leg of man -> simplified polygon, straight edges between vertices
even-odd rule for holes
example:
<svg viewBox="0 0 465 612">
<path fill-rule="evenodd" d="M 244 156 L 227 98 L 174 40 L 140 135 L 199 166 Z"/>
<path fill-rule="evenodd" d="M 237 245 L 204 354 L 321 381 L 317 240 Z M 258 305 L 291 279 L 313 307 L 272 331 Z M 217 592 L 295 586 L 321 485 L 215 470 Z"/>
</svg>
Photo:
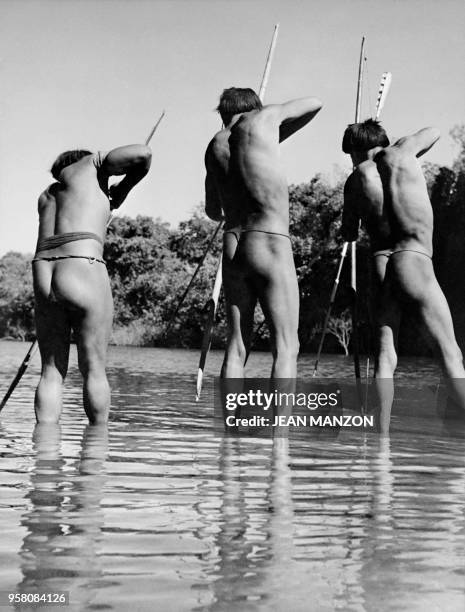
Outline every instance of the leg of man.
<svg viewBox="0 0 465 612">
<path fill-rule="evenodd" d="M 111 330 L 113 308 L 110 284 L 105 264 L 99 263 L 91 263 L 85 259 L 71 259 L 56 262 L 52 285 L 54 293 L 68 311 L 72 327 L 76 331 L 79 367 L 84 379 L 83 390 L 84 408 L 91 424 L 98 424 L 107 422 L 110 403 L 110 391 L 105 370 L 107 346 Z"/>
<path fill-rule="evenodd" d="M 392 268 L 389 264 L 389 257 L 380 255 L 374 258 L 376 286 L 375 308 L 376 318 L 377 342 L 375 364 L 375 378 L 392 378 L 397 366 L 397 339 L 401 316 L 401 308 L 395 295 L 393 273 Z"/>
<path fill-rule="evenodd" d="M 291 245 L 288 237 L 259 234 L 247 234 L 247 236 L 254 236 L 256 250 L 253 260 L 258 297 L 270 331 L 273 355 L 272 378 L 280 378 L 295 379 L 297 372 L 297 360 L 299 349 L 298 331 L 299 315 L 299 292 Z"/>
<path fill-rule="evenodd" d="M 111 396 L 110 389 L 106 374 L 106 367 L 107 349 L 111 331 L 113 312 L 113 305 L 110 286 L 105 269 L 105 278 L 102 278 L 98 290 L 83 312 L 73 317 L 73 326 L 77 334 L 77 343 L 79 368 L 83 377 L 83 396 L 84 408 L 91 424 L 99 425 L 107 422 L 109 414 Z"/>
<path fill-rule="evenodd" d="M 452 319 L 447 301 L 435 276 L 432 261 L 420 253 L 409 251 L 395 252 L 391 260 L 395 269 L 398 282 L 402 290 L 413 303 L 418 310 L 421 318 L 432 337 L 439 352 L 445 375 L 451 378 L 465 378 L 465 372 L 462 359 L 462 354 L 456 341 Z"/>
<path fill-rule="evenodd" d="M 420 253 L 409 251 L 404 252 L 400 251 L 393 256 L 393 263 L 395 267 L 399 283 L 406 294 L 413 302 L 419 313 L 421 319 L 432 337 L 438 351 L 448 388 L 451 396 L 461 408 L 465 410 L 465 373 L 461 351 L 456 341 L 451 314 L 447 301 L 435 276 L 432 261 Z"/>
<path fill-rule="evenodd" d="M 68 366 L 70 337 L 70 323 L 66 312 L 61 305 L 54 301 L 54 297 L 51 291 L 51 281 L 53 270 L 53 264 L 46 262 L 36 262 L 33 269 L 35 300 L 35 316 L 37 337 L 41 356 L 42 366 L 41 377 L 35 395 L 35 410 L 37 423 L 54 423 L 58 422 L 62 407 L 62 389 Z"/>
<path fill-rule="evenodd" d="M 244 366 L 250 345 L 253 330 L 254 312 L 257 299 L 251 286 L 246 280 L 245 271 L 239 266 L 225 249 L 225 256 L 223 260 L 223 281 L 228 327 L 228 341 L 221 373 L 221 378 L 244 378 Z"/>
</svg>

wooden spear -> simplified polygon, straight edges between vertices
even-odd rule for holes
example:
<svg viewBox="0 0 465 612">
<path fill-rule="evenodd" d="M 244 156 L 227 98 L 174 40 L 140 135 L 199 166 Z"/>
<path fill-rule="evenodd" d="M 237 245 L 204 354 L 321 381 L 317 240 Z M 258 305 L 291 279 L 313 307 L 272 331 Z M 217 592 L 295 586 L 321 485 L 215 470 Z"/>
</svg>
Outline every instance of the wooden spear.
<svg viewBox="0 0 465 612">
<path fill-rule="evenodd" d="M 340 260 L 336 277 L 333 287 L 328 308 L 318 349 L 313 372 L 313 377 L 315 377 L 317 372 L 327 328 L 332 307 L 334 303 L 338 287 L 343 264 L 349 243 L 348 242 L 344 242 L 342 249 Z M 379 118 L 392 82 L 392 75 L 389 71 L 382 74 L 376 105 L 376 110 L 375 119 Z"/>
<path fill-rule="evenodd" d="M 351 305 L 352 319 L 352 340 L 355 377 L 360 379 L 360 364 L 359 347 L 358 324 L 358 301 L 356 271 L 356 241 L 350 242 L 351 264 L 351 280 L 350 285 L 352 293 L 352 301 Z M 365 37 L 362 37 L 359 64 L 356 102 L 355 123 L 360 123 L 361 105 L 361 98 L 363 75 L 363 68 Z"/>
<path fill-rule="evenodd" d="M 15 376 L 0 404 L 0 411 L 2 410 L 27 369 L 38 348 L 38 341 L 34 340 L 28 351 Z M 148 145 L 163 118 L 165 114 L 164 110 L 146 139 L 145 144 Z M 106 226 L 108 228 L 115 217 L 115 215 L 111 214 Z"/>
<path fill-rule="evenodd" d="M 196 387 L 196 401 L 199 401 L 203 382 L 203 374 L 208 353 L 210 348 L 212 335 L 222 284 L 222 256 L 221 254 L 216 274 L 214 286 L 211 298 L 207 303 L 207 308 L 209 313 L 203 338 L 201 352 L 198 369 Z M 271 67 L 273 57 L 280 25 L 276 24 L 274 30 L 259 91 L 259 97 L 263 103 L 264 95 L 268 83 Z"/>
<path fill-rule="evenodd" d="M 323 326 L 322 333 L 318 349 L 312 376 L 315 377 L 317 373 L 320 358 L 332 309 L 334 304 L 342 270 L 344 261 L 346 256 L 349 243 L 344 241 L 341 254 L 336 277 L 332 288 L 329 305 L 328 307 Z"/>
</svg>

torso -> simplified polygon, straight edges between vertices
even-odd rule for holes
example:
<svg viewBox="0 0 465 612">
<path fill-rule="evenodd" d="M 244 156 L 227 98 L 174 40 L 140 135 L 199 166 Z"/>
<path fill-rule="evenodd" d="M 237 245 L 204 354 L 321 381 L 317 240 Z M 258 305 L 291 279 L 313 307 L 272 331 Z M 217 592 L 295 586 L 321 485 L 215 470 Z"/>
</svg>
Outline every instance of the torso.
<svg viewBox="0 0 465 612">
<path fill-rule="evenodd" d="M 364 222 L 374 251 L 385 249 L 417 248 L 432 255 L 433 215 L 422 170 L 416 157 L 403 152 L 394 145 L 381 150 L 373 159 L 361 162 L 353 174 L 356 192 L 360 193 L 360 216 Z"/>
<path fill-rule="evenodd" d="M 244 113 L 233 126 L 218 133 L 211 142 L 207 154 L 212 156 L 216 184 L 221 193 L 225 217 L 225 228 L 238 230 L 251 229 L 274 232 L 288 233 L 289 219 L 289 208 L 287 183 L 281 166 L 279 150 L 279 121 L 273 107 L 267 107 L 261 110 Z"/>
<path fill-rule="evenodd" d="M 394 145 L 383 150 L 375 156 L 375 160 L 379 174 L 382 180 L 385 197 L 385 203 L 390 215 L 391 229 L 397 248 L 404 248 L 412 243 L 421 247 L 432 255 L 433 213 L 427 190 L 426 182 L 421 167 L 420 163 L 416 157 L 403 151 L 401 146 Z"/>
<path fill-rule="evenodd" d="M 64 169 L 60 176 L 60 182 L 54 183 L 40 196 L 38 205 L 39 219 L 39 227 L 38 240 L 70 232 L 91 232 L 99 236 L 103 242 L 107 222 L 110 214 L 109 201 L 104 192 L 105 186 L 99 183 L 98 172 L 99 154 L 86 157 Z M 90 239 L 73 242 L 54 249 L 52 255 L 65 254 L 83 254 L 100 257 L 102 252 L 102 245 L 95 240 Z"/>
</svg>

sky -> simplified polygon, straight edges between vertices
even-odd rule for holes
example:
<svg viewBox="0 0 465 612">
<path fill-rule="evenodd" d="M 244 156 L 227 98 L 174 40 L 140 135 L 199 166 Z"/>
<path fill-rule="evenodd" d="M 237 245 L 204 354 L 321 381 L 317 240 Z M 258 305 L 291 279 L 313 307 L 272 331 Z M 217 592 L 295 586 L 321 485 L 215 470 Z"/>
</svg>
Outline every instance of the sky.
<svg viewBox="0 0 465 612">
<path fill-rule="evenodd" d="M 224 87 L 259 87 L 275 22 L 281 24 L 265 102 L 276 103 L 311 94 L 323 100 L 324 107 L 311 124 L 282 145 L 283 162 L 290 184 L 308 181 L 319 171 L 331 178 L 350 169 L 349 159 L 340 151 L 341 137 L 346 125 L 354 120 L 358 62 L 362 35 L 366 37 L 362 119 L 373 114 L 381 73 L 390 70 L 394 78 L 381 120 L 391 137 L 398 137 L 432 124 L 440 129 L 443 137 L 426 158 L 433 163 L 450 164 L 457 150 L 448 134 L 453 125 L 465 122 L 465 3 L 461 0 L 227 0 L 0 0 L 0 256 L 10 250 L 33 253 L 37 231 L 37 198 L 52 180 L 48 170 L 60 151 L 77 148 L 105 151 L 120 145 L 144 141 L 163 108 L 167 113 L 152 141 L 153 158 L 151 171 L 144 181 L 131 192 L 120 214 L 157 216 L 174 225 L 188 217 L 204 198 L 204 150 L 221 123 L 214 109 Z"/>
</svg>

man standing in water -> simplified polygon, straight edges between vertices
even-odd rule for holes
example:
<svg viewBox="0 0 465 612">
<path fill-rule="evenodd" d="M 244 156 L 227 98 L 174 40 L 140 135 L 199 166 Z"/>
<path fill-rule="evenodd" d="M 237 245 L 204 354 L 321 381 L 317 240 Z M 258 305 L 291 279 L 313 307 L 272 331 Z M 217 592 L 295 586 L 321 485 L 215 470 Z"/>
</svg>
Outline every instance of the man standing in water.
<svg viewBox="0 0 465 612">
<path fill-rule="evenodd" d="M 390 145 L 386 132 L 377 121 L 370 119 L 364 122 L 349 125 L 344 134 L 342 146 L 344 152 L 350 154 L 355 168 L 345 185 L 342 233 L 346 241 L 356 241 L 360 218 L 364 222 L 371 241 L 377 287 L 377 337 L 378 343 L 374 376 L 381 378 L 392 378 L 397 365 L 397 338 L 402 311 L 407 307 L 414 310 L 431 335 L 438 350 L 446 377 L 455 381 L 452 385 L 456 399 L 465 407 L 465 396 L 460 379 L 465 379 L 461 352 L 456 341 L 449 306 L 434 274 L 432 258 L 433 213 L 424 178 L 418 158 L 428 151 L 441 136 L 436 128 L 425 128 Z"/>
<path fill-rule="evenodd" d="M 51 172 L 56 181 L 41 194 L 38 204 L 39 220 L 39 234 L 33 265 L 36 328 L 42 363 L 42 371 L 35 398 L 36 417 L 38 422 L 58 422 L 62 406 L 62 387 L 67 371 L 72 328 L 76 336 L 79 368 L 83 377 L 83 398 L 85 410 L 91 424 L 101 424 L 107 422 L 110 404 L 110 391 L 105 370 L 107 346 L 111 330 L 113 307 L 110 285 L 105 263 L 102 258 L 104 237 L 111 210 L 119 207 L 130 191 L 149 171 L 152 151 L 145 145 L 130 145 L 114 149 L 107 154 L 78 150 L 62 153 L 53 164 Z M 108 188 L 108 178 L 114 175 L 126 175 L 119 183 Z"/>
<path fill-rule="evenodd" d="M 295 378 L 298 349 L 298 328 L 299 300 L 297 280 L 289 234 L 289 210 L 288 189 L 281 163 L 279 144 L 313 119 L 323 104 L 316 98 L 304 98 L 277 105 L 263 106 L 257 94 L 251 89 L 232 88 L 224 90 L 217 109 L 225 127 L 214 136 L 206 151 L 206 213 L 213 220 L 225 220 L 223 256 L 223 279 L 229 330 L 227 347 L 221 374 L 225 378 L 243 378 L 245 360 L 250 346 L 256 302 L 260 302 L 270 330 L 273 356 L 272 378 Z"/>
</svg>

